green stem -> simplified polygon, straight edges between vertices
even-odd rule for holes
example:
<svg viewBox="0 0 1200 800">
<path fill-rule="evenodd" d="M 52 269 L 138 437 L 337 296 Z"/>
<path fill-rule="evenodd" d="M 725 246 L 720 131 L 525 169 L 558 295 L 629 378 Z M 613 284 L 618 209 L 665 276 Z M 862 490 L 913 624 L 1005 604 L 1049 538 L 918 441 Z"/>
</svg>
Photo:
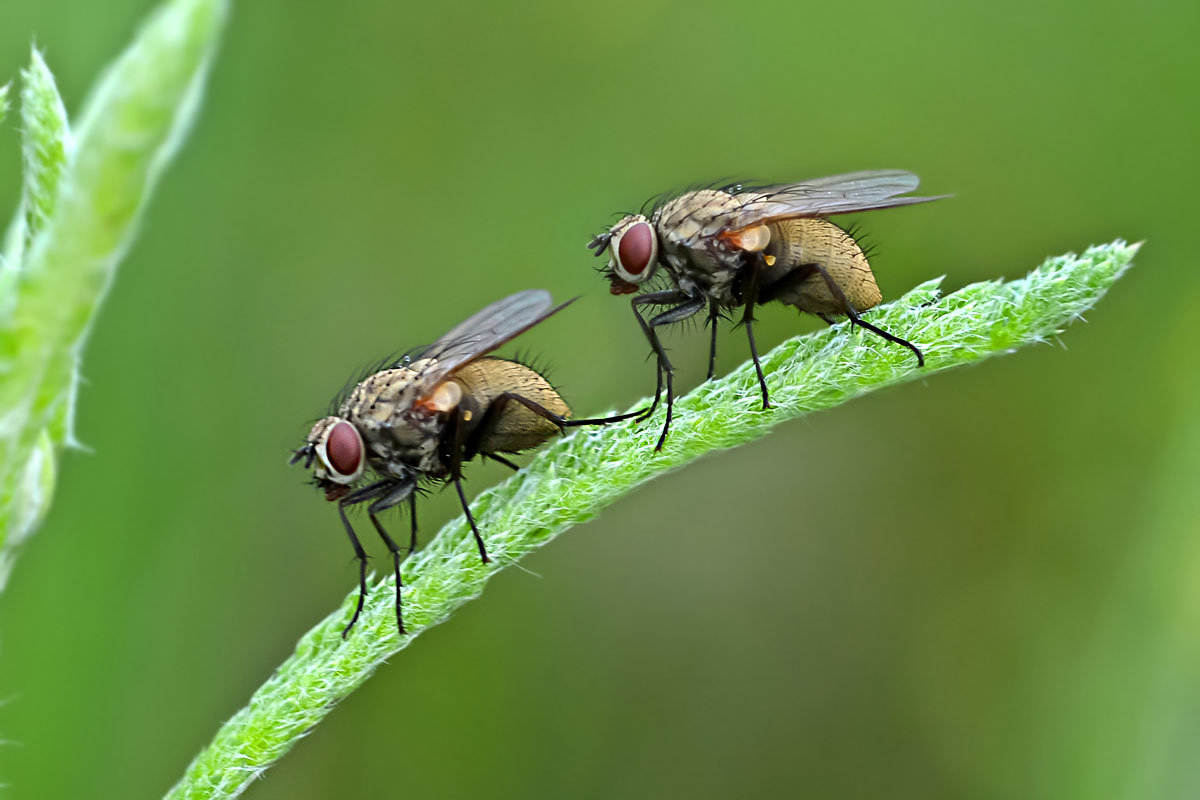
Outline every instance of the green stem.
<svg viewBox="0 0 1200 800">
<path fill-rule="evenodd" d="M 135 236 L 137 225 L 158 178 L 183 139 L 196 113 L 199 96 L 228 10 L 229 0 L 167 0 L 149 17 L 132 42 L 95 85 L 73 134 L 52 76 L 40 54 L 34 49 L 29 70 L 23 71 L 22 108 L 25 171 L 21 207 L 4 240 L 0 271 L 0 590 L 11 568 L 19 545 L 34 532 L 53 494 L 55 449 L 73 443 L 72 423 L 80 354 L 93 321 L 120 262 Z"/>
<path fill-rule="evenodd" d="M 779 423 L 838 404 L 863 393 L 1048 339 L 1093 306 L 1130 264 L 1139 246 L 1118 242 L 1050 260 L 1021 280 L 974 284 L 938 300 L 937 280 L 921 285 L 894 303 L 870 313 L 871 321 L 922 346 L 927 367 L 918 370 L 911 352 L 844 325 L 786 341 L 764 357 L 774 409 L 762 411 L 753 367 L 746 363 L 722 379 L 706 383 L 678 402 L 671 435 L 662 453 L 652 452 L 659 425 L 620 425 L 580 431 L 555 442 L 512 478 L 478 496 L 472 507 L 495 563 L 482 565 L 463 517 L 450 521 L 427 547 L 404 564 L 405 618 L 409 636 L 396 635 L 391 577 L 376 581 L 356 627 L 346 640 L 340 635 L 357 601 L 353 590 L 339 608 L 301 638 L 296 651 L 223 727 L 167 796 L 171 798 L 228 798 L 236 796 L 324 717 L 383 662 L 480 593 L 490 577 L 645 482 L 706 453 L 753 441 Z"/>
</svg>

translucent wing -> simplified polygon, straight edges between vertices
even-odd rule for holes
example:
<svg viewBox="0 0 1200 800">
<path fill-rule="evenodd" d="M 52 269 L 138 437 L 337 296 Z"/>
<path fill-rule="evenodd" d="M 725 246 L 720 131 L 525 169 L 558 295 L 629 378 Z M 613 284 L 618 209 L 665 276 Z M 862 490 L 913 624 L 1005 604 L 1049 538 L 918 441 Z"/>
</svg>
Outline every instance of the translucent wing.
<svg viewBox="0 0 1200 800">
<path fill-rule="evenodd" d="M 798 183 L 761 187 L 735 194 L 744 201 L 712 220 L 701 232 L 701 236 L 710 236 L 788 218 L 826 216 L 908 205 L 941 199 L 950 195 L 924 197 L 900 196 L 917 188 L 920 179 L 915 174 L 897 170 L 880 170 L 844 174 Z"/>
<path fill-rule="evenodd" d="M 433 360 L 418 376 L 422 395 L 431 391 L 455 370 L 493 350 L 570 304 L 572 300 L 555 307 L 550 294 L 543 290 L 526 290 L 494 302 L 456 326 L 427 348 L 415 354 L 412 358 Z"/>
</svg>

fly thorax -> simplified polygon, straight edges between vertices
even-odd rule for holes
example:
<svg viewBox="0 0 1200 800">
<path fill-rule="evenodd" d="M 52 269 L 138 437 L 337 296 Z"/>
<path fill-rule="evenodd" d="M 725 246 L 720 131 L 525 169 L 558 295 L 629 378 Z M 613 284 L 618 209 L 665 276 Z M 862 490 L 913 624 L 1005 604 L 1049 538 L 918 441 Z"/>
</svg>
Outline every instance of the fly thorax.
<svg viewBox="0 0 1200 800">
<path fill-rule="evenodd" d="M 737 204 L 735 197 L 725 192 L 714 190 L 700 190 L 685 194 L 667 203 L 655 212 L 653 221 L 659 231 L 665 259 L 673 278 L 686 290 L 685 283 L 690 283 L 717 299 L 725 299 L 740 264 L 740 254 L 715 237 L 707 234 L 715 219 L 731 211 Z"/>
<path fill-rule="evenodd" d="M 403 466 L 438 472 L 437 448 L 443 422 L 440 416 L 417 406 L 421 371 L 427 364 L 415 362 L 409 366 L 380 371 L 360 382 L 343 405 L 341 413 L 360 431 L 367 446 L 368 456 L 373 468 L 392 475 Z"/>
<path fill-rule="evenodd" d="M 411 406 L 417 399 L 416 383 L 419 373 L 408 366 L 380 371 L 369 376 L 356 385 L 340 409 L 340 415 L 350 419 L 361 430 L 377 430 L 392 421 L 398 409 Z"/>
<path fill-rule="evenodd" d="M 706 230 L 715 219 L 726 214 L 735 208 L 739 201 L 732 195 L 723 191 L 705 189 L 687 193 L 671 200 L 655 211 L 652 218 L 653 223 L 663 235 L 687 244 L 693 243 L 703 236 L 707 236 Z"/>
</svg>

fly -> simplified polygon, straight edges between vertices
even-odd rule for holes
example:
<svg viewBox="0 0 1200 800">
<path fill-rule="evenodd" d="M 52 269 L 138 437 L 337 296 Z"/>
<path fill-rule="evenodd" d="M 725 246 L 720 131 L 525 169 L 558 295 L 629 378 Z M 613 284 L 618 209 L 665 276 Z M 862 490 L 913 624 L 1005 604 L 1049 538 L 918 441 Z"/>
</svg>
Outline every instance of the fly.
<svg viewBox="0 0 1200 800">
<path fill-rule="evenodd" d="M 385 529 L 377 515 L 388 509 L 407 502 L 412 523 L 408 552 L 415 550 L 417 539 L 416 499 L 419 482 L 430 479 L 454 484 L 484 563 L 491 561 L 462 488 L 462 465 L 477 455 L 519 469 L 501 453 L 514 453 L 535 447 L 568 427 L 614 422 L 633 415 L 583 420 L 569 420 L 571 410 L 557 391 L 539 372 L 519 362 L 488 356 L 490 352 L 562 309 L 571 301 L 555 307 L 548 292 L 529 289 L 499 300 L 462 322 L 430 346 L 411 353 L 358 382 L 333 414 L 318 421 L 289 461 L 313 469 L 314 481 L 329 501 L 334 501 L 359 563 L 360 593 L 354 615 L 342 633 L 344 638 L 357 621 L 366 597 L 366 554 L 346 513 L 347 507 L 367 503 L 368 517 L 393 557 L 396 585 L 395 609 L 399 633 L 406 633 L 402 618 L 400 565 L 404 553 Z"/>
<path fill-rule="evenodd" d="M 884 170 L 845 174 L 798 183 L 751 187 L 739 184 L 687 192 L 655 204 L 648 214 L 629 214 L 587 246 L 596 254 L 611 253 L 605 272 L 613 295 L 637 293 L 661 266 L 669 278 L 671 288 L 640 294 L 631 301 L 633 311 L 658 360 L 654 403 L 638 417 L 647 419 L 656 409 L 665 384 L 667 413 L 655 450 L 661 449 L 668 435 L 674 400 L 673 368 L 655 329 L 682 321 L 707 309 L 711 333 L 708 380 L 715 374 L 716 320 L 740 306 L 765 410 L 771 404 L 753 333 L 754 307 L 775 300 L 833 323 L 836 316 L 847 316 L 851 323 L 913 351 L 920 367 L 925 360 L 919 347 L 862 319 L 860 313 L 880 304 L 882 297 L 866 255 L 853 236 L 826 218 L 834 215 L 922 203 L 942 198 L 905 196 L 919 186 L 918 176 L 904 171 Z M 669 306 L 647 320 L 641 306 Z"/>
</svg>

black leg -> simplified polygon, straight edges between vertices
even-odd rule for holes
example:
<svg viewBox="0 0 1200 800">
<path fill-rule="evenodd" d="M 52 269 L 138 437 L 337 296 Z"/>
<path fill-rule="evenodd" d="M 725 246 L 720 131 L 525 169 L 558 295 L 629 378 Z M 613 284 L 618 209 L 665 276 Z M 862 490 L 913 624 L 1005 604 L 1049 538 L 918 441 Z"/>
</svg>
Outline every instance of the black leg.
<svg viewBox="0 0 1200 800">
<path fill-rule="evenodd" d="M 504 392 L 492 399 L 479 422 L 471 434 L 466 437 L 462 449 L 462 460 L 467 460 L 482 452 L 483 456 L 503 463 L 516 470 L 520 469 L 517 465 L 491 452 L 482 451 L 485 440 L 491 434 L 501 418 L 504 408 L 511 402 L 518 402 L 535 414 L 551 422 L 561 431 L 567 426 L 568 421 L 532 400 L 513 392 Z M 585 421 L 580 424 L 599 424 L 604 421 Z"/>
<path fill-rule="evenodd" d="M 461 484 L 461 477 L 456 475 L 452 479 L 460 499 L 464 513 L 467 518 L 474 537 L 483 563 L 490 563 L 491 561 L 481 536 L 478 529 Z"/>
<path fill-rule="evenodd" d="M 395 581 L 395 611 L 399 635 L 407 634 L 403 623 L 401 603 L 402 582 L 400 567 L 402 558 L 401 549 L 386 531 L 376 515 L 381 512 L 412 498 L 415 484 L 411 482 L 406 482 L 398 485 L 388 494 L 371 504 L 368 508 L 368 516 L 393 557 Z"/>
<path fill-rule="evenodd" d="M 368 556 L 363 549 L 345 512 L 346 507 L 379 497 L 396 485 L 396 480 L 386 479 L 354 491 L 342 498 L 338 504 L 339 515 L 349 537 L 360 567 L 360 594 L 354 615 L 342 634 L 344 639 L 356 622 L 362 610 L 367 592 L 365 577 Z"/>
<path fill-rule="evenodd" d="M 651 346 L 653 354 L 656 358 L 656 388 L 652 405 L 638 417 L 637 421 L 641 422 L 653 415 L 658 406 L 664 383 L 664 370 L 670 371 L 671 365 L 658 338 L 639 311 L 640 305 L 664 305 L 683 302 L 690 298 L 680 290 L 665 290 L 635 297 L 631 302 L 631 306 L 639 325 Z"/>
<path fill-rule="evenodd" d="M 641 412 L 636 412 L 604 418 L 574 420 L 565 418 L 551 411 L 540 404 L 516 392 L 504 392 L 492 399 L 479 423 L 474 430 L 466 439 L 464 445 L 463 459 L 468 460 L 478 454 L 506 465 L 515 470 L 519 470 L 519 466 L 493 452 L 482 449 L 487 437 L 491 434 L 501 418 L 505 407 L 512 402 L 519 403 L 535 414 L 551 422 L 561 431 L 568 427 L 577 427 L 589 425 L 601 425 L 624 420 Z"/>
<path fill-rule="evenodd" d="M 636 417 L 640 417 L 644 414 L 644 410 L 635 411 L 603 418 L 571 419 L 563 419 L 563 427 L 578 427 L 592 425 L 604 425 L 622 421 Z"/>
<path fill-rule="evenodd" d="M 710 348 L 708 370 L 706 378 L 707 382 L 713 380 L 715 373 L 718 329 L 717 328 L 717 323 L 720 318 L 719 308 L 715 302 L 710 302 L 709 308 L 708 323 L 711 329 L 710 337 Z"/>
<path fill-rule="evenodd" d="M 514 392 L 505 392 L 494 399 L 489 410 L 501 408 L 500 403 L 516 402 L 524 406 L 534 413 L 544 418 L 562 428 L 595 425 L 602 425 L 624 420 L 636 415 L 641 412 L 635 412 L 603 418 L 577 419 L 565 418 L 547 409 L 529 398 Z M 495 419 L 499 420 L 499 413 Z"/>
<path fill-rule="evenodd" d="M 409 503 L 411 526 L 409 552 L 410 554 L 415 551 L 417 544 L 417 539 L 418 527 L 416 505 L 416 491 L 409 497 Z"/>
<path fill-rule="evenodd" d="M 663 305 L 688 301 L 688 296 L 680 290 L 666 290 L 638 296 L 631 301 L 631 308 L 639 325 L 652 348 L 652 352 L 656 359 L 656 387 L 653 401 L 650 407 L 637 418 L 638 423 L 649 418 L 657 408 L 664 386 L 664 374 L 665 372 L 669 395 L 673 384 L 671 375 L 673 369 L 663 347 L 656 334 L 640 312 L 639 305 Z"/>
<path fill-rule="evenodd" d="M 818 264 L 813 266 L 820 273 L 834 297 L 842 304 L 852 324 L 862 327 L 889 341 L 906 347 L 912 351 L 918 359 L 918 366 L 924 367 L 924 359 L 922 351 L 909 341 L 893 335 L 862 319 L 853 307 L 839 285 L 834 281 L 825 268 Z"/>
<path fill-rule="evenodd" d="M 400 482 L 394 478 L 387 478 L 353 491 L 341 499 L 341 503 L 347 506 L 355 505 L 387 494 L 391 488 Z"/>
<path fill-rule="evenodd" d="M 484 457 L 502 464 L 515 471 L 519 471 L 520 467 L 518 465 L 507 459 L 492 453 L 485 453 Z"/>
<path fill-rule="evenodd" d="M 651 331 L 660 326 L 672 324 L 685 320 L 703 309 L 705 302 L 703 296 L 669 309 L 648 320 Z M 665 364 L 667 407 L 663 430 L 656 444 L 655 450 L 660 451 L 663 447 L 669 431 L 670 423 L 673 417 L 673 402 L 674 398 L 673 379 L 673 367 L 669 362 Z"/>
<path fill-rule="evenodd" d="M 338 512 L 349 537 L 359 563 L 359 573 L 360 593 L 355 611 L 349 623 L 342 632 L 342 639 L 346 637 L 355 624 L 362 610 L 367 593 L 367 589 L 365 577 L 367 564 L 367 556 L 358 539 L 353 528 L 345 514 L 346 498 L 338 502 Z"/>
<path fill-rule="evenodd" d="M 661 378 L 665 374 L 667 404 L 667 411 L 663 429 L 655 448 L 656 452 L 661 450 L 668 434 L 673 412 L 673 375 L 674 369 L 654 328 L 679 322 L 692 316 L 704 308 L 706 300 L 702 297 L 690 298 L 682 291 L 670 290 L 639 296 L 632 301 L 632 308 L 657 357 Z M 657 315 L 648 321 L 643 318 L 637 306 L 649 304 L 665 305 L 672 302 L 681 303 Z M 655 401 L 651 408 L 657 405 L 659 392 L 656 391 Z"/>
<path fill-rule="evenodd" d="M 634 421 L 640 423 L 651 417 L 656 410 L 663 390 L 663 371 L 660 365 L 657 365 L 657 358 L 656 361 L 656 387 L 653 401 L 649 408 L 640 413 Z"/>
<path fill-rule="evenodd" d="M 463 410 L 460 406 L 452 412 L 449 419 L 449 439 L 444 457 L 452 480 L 459 496 L 461 504 L 476 542 L 483 563 L 490 563 L 490 559 L 464 493 L 461 482 L 464 450 L 463 423 Z"/>
<path fill-rule="evenodd" d="M 764 264 L 762 254 L 758 253 L 747 268 L 751 270 L 748 286 L 744 296 L 744 308 L 742 323 L 746 329 L 749 345 L 759 384 L 762 398 L 763 410 L 771 408 L 766 380 L 760 362 L 753 331 L 754 314 L 753 310 L 758 298 L 761 268 Z"/>
</svg>

